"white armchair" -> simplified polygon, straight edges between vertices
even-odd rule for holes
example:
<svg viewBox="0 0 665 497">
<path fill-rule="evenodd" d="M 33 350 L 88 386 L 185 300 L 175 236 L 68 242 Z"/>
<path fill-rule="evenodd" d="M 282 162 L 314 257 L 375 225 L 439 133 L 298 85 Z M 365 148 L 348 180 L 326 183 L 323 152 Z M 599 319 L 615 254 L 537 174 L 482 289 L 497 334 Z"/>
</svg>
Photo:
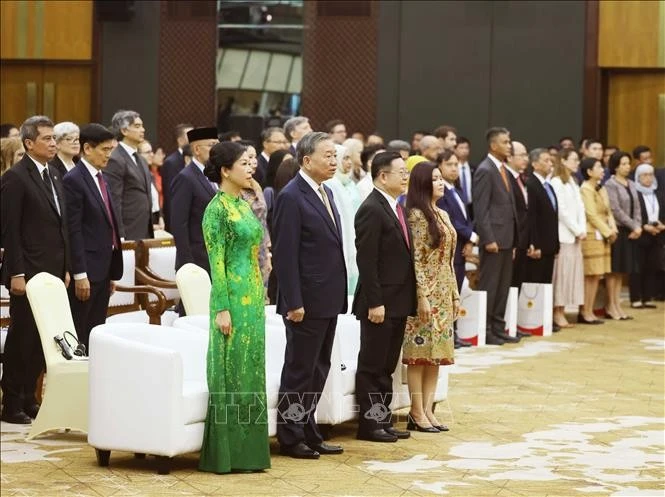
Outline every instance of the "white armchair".
<svg viewBox="0 0 665 497">
<path fill-rule="evenodd" d="M 120 323 L 96 326 L 91 332 L 90 343 L 89 422 L 88 443 L 95 448 L 99 466 L 108 466 L 111 450 L 132 452 L 138 455 L 152 454 L 157 456 L 159 474 L 169 474 L 170 457 L 200 450 L 208 404 L 208 392 L 206 374 L 206 360 L 208 333 L 194 330 L 183 330 L 155 325 Z M 146 371 L 153 380 L 147 381 Z"/>
<path fill-rule="evenodd" d="M 186 263 L 176 273 L 175 278 L 181 300 L 187 316 L 197 315 L 197 314 L 209 316 L 209 305 L 211 289 L 211 283 L 209 275 L 203 268 L 191 263 Z"/>
<path fill-rule="evenodd" d="M 42 272 L 31 278 L 26 285 L 26 293 L 39 333 L 44 354 L 47 371 L 47 381 L 39 413 L 33 423 L 27 438 L 29 440 L 44 432 L 55 429 L 73 429 L 88 432 L 88 361 L 66 360 L 54 340 L 54 336 L 62 336 L 66 330 L 76 337 L 76 332 L 71 313 L 67 292 L 63 281 L 48 273 Z"/>
</svg>

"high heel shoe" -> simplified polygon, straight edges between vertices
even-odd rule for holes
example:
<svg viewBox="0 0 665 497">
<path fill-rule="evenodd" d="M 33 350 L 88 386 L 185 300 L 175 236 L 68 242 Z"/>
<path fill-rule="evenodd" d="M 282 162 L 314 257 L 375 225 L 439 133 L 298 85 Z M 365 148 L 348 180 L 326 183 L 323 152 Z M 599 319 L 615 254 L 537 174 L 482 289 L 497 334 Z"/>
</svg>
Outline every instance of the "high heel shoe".
<svg viewBox="0 0 665 497">
<path fill-rule="evenodd" d="M 577 318 L 577 322 L 578 324 L 599 325 L 604 323 L 604 321 L 602 320 L 597 319 L 591 320 L 586 320 L 581 313 L 579 313 Z"/>
<path fill-rule="evenodd" d="M 449 428 L 445 425 L 433 425 L 433 427 L 437 429 L 437 430 L 441 432 L 445 432 L 449 431 Z"/>
<path fill-rule="evenodd" d="M 440 430 L 436 427 L 432 426 L 428 427 L 424 427 L 417 424 L 412 416 L 408 413 L 407 420 L 407 430 L 412 431 L 416 431 L 428 433 L 438 433 L 444 430 Z"/>
<path fill-rule="evenodd" d="M 620 317 L 616 317 L 608 312 L 609 311 L 605 310 L 605 316 L 610 319 L 613 320 L 622 320 L 622 318 Z"/>
</svg>

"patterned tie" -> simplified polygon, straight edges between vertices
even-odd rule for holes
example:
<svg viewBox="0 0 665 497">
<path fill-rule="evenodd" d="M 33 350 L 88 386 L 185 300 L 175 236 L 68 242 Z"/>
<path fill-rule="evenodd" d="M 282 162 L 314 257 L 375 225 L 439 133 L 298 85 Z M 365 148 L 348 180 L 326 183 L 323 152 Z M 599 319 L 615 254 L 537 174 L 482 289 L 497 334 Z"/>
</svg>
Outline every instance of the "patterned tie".
<svg viewBox="0 0 665 497">
<path fill-rule="evenodd" d="M 505 169 L 505 165 L 501 164 L 500 171 L 505 187 L 508 192 L 510 192 L 510 189 L 507 176 Z"/>
<path fill-rule="evenodd" d="M 118 249 L 116 241 L 117 237 L 113 221 L 108 194 L 106 187 L 106 185 L 101 172 L 98 172 L 96 176 L 101 192 L 104 204 L 105 204 L 107 214 L 112 227 L 113 247 L 114 249 Z"/>
<path fill-rule="evenodd" d="M 323 186 L 324 185 L 320 185 L 318 190 L 322 198 L 324 204 L 332 220 L 334 225 L 336 226 L 336 224 L 333 212 L 327 195 Z"/>
<path fill-rule="evenodd" d="M 402 206 L 398 203 L 396 206 L 398 219 L 401 227 L 404 238 L 408 248 L 410 249 L 410 245 L 409 240 L 407 227 Z"/>
</svg>

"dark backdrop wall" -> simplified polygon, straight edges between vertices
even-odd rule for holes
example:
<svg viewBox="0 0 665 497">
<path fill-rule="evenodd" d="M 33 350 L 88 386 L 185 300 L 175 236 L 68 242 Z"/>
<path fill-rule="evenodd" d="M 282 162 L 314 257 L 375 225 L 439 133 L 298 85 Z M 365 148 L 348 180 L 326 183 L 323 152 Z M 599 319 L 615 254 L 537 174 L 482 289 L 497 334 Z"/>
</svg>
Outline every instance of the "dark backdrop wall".
<svg viewBox="0 0 665 497">
<path fill-rule="evenodd" d="M 174 126 L 182 122 L 190 122 L 198 126 L 215 126 L 215 64 L 217 49 L 216 16 L 216 2 L 207 0 L 194 2 L 160 1 L 135 1 L 133 18 L 127 21 L 101 22 L 100 57 L 101 61 L 100 94 L 102 122 L 108 125 L 114 113 L 120 109 L 132 109 L 140 113 L 144 122 L 147 139 L 153 142 L 153 147 L 162 146 L 167 153 L 175 148 Z"/>
<path fill-rule="evenodd" d="M 435 2 L 425 1 L 381 1 L 378 18 L 377 127 L 388 139 L 396 137 L 409 138 L 416 129 L 430 129 L 441 124 L 451 124 L 472 141 L 472 158 L 479 159 L 485 150 L 484 133 L 488 127 L 496 125 L 509 127 L 514 138 L 524 142 L 529 148 L 548 145 L 564 135 L 579 137 L 582 131 L 585 25 L 585 3 L 581 1 L 543 1 L 533 2 L 511 1 Z"/>
</svg>

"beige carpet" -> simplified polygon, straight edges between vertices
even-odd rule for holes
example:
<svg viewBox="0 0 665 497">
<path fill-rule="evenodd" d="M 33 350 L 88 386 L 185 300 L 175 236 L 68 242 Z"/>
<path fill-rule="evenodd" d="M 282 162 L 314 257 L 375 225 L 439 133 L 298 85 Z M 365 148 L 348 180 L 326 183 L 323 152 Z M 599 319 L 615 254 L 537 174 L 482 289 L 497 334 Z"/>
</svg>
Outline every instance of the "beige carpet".
<svg viewBox="0 0 665 497">
<path fill-rule="evenodd" d="M 99 468 L 83 433 L 53 433 L 28 443 L 24 440 L 26 428 L 2 423 L 1 468 L 1 495 L 6 496 L 179 496 L 234 495 L 240 496 L 343 495 L 397 496 L 402 495 L 546 496 L 583 495 L 665 495 L 665 315 L 662 303 L 657 310 L 632 310 L 635 320 L 566 329 L 549 338 L 532 338 L 515 345 L 468 350 L 457 355 L 457 363 L 451 370 L 449 406 L 439 405 L 438 415 L 449 424 L 452 431 L 435 435 L 414 433 L 411 439 L 392 444 L 378 444 L 354 440 L 354 423 L 333 427 L 333 441 L 343 444 L 346 452 L 340 456 L 327 456 L 318 461 L 301 461 L 279 456 L 273 443 L 272 469 L 262 474 L 219 476 L 197 472 L 197 454 L 176 458 L 171 475 L 157 476 L 152 458 L 137 460 L 129 453 L 111 453 L 111 468 Z"/>
</svg>

